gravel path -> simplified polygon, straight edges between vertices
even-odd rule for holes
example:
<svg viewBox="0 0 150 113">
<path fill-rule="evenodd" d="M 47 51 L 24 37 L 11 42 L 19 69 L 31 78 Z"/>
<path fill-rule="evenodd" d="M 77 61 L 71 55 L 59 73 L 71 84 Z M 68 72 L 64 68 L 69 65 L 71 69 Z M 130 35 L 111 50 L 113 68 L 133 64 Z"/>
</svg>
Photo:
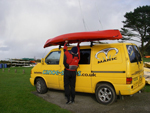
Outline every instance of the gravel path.
<svg viewBox="0 0 150 113">
<path fill-rule="evenodd" d="M 62 91 L 54 90 L 50 90 L 45 94 L 39 94 L 36 92 L 34 92 L 32 93 L 40 97 L 49 102 L 57 105 L 74 113 L 150 113 L 150 93 L 137 93 L 132 96 L 124 96 L 124 98 L 123 100 L 119 99 L 117 99 L 117 101 L 111 105 L 102 105 L 97 102 L 94 94 L 78 93 L 76 93 L 75 103 L 67 105 L 65 104 L 66 100 L 64 96 L 64 92 Z"/>
</svg>

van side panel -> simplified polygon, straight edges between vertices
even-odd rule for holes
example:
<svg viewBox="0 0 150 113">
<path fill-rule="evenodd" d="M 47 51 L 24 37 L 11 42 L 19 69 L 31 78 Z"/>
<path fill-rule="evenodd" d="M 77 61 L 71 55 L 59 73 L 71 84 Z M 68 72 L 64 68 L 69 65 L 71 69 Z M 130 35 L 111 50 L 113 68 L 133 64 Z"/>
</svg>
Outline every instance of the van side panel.
<svg viewBox="0 0 150 113">
<path fill-rule="evenodd" d="M 125 56 L 124 48 L 123 48 L 122 44 L 117 44 L 119 45 L 102 45 L 98 47 L 93 48 L 92 53 L 93 51 L 92 56 L 93 61 L 92 64 L 92 69 L 91 71 L 96 74 L 96 77 L 93 77 L 92 80 L 92 88 L 94 93 L 96 91 L 94 90 L 97 84 L 97 83 L 102 82 L 107 82 L 111 83 L 114 87 L 116 91 L 116 93 L 118 93 L 120 89 L 119 89 L 115 86 L 119 85 L 126 84 L 126 76 L 127 64 Z"/>
</svg>

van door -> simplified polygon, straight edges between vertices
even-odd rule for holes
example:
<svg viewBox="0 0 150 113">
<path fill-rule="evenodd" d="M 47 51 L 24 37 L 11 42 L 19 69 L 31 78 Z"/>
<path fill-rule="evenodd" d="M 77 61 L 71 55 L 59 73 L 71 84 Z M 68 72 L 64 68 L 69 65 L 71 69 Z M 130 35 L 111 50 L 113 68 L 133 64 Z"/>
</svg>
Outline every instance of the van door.
<svg viewBox="0 0 150 113">
<path fill-rule="evenodd" d="M 60 73 L 59 71 L 60 69 L 60 64 L 59 66 L 60 62 L 60 59 L 61 51 L 52 51 L 52 53 L 51 51 L 49 55 L 47 55 L 46 59 L 45 57 L 45 62 L 43 66 L 42 67 L 43 71 L 43 75 L 46 81 L 48 88 L 55 88 L 59 89 L 59 84 L 58 77 Z"/>
<path fill-rule="evenodd" d="M 79 66 L 77 70 L 76 81 L 76 88 L 75 90 L 79 92 L 91 92 L 91 78 L 93 75 L 91 72 L 91 67 L 90 63 L 91 57 L 91 49 L 80 49 L 80 57 Z M 64 89 L 64 83 L 63 79 L 64 79 L 64 75 L 62 74 L 63 75 L 59 75 L 63 78 L 60 79 L 59 80 L 60 84 L 60 88 L 63 89 Z M 61 70 L 63 74 L 64 67 L 64 66 L 61 65 Z M 64 55 L 63 59 L 64 61 L 65 57 Z M 70 50 L 69 51 L 70 53 Z"/>
<path fill-rule="evenodd" d="M 137 46 L 135 45 L 128 45 L 126 46 L 127 48 L 130 61 L 129 67 L 130 73 L 129 79 L 131 77 L 132 79 L 133 89 L 137 88 L 138 86 L 142 84 L 143 70 L 144 72 L 143 67 L 143 63 L 142 58 Z"/>
<path fill-rule="evenodd" d="M 92 92 L 91 85 L 91 77 L 95 76 L 93 75 L 95 74 L 91 73 L 91 62 L 90 64 L 91 58 L 91 49 L 80 49 L 80 59 L 79 66 L 77 70 L 76 83 L 76 91 L 87 92 Z"/>
</svg>

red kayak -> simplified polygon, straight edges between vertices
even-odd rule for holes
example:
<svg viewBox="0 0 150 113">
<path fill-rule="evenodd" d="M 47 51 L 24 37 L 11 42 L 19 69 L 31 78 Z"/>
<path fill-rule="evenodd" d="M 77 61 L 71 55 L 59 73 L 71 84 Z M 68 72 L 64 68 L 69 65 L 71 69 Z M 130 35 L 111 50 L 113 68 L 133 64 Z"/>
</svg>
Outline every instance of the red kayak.
<svg viewBox="0 0 150 113">
<path fill-rule="evenodd" d="M 112 40 L 121 39 L 122 37 L 122 36 L 119 30 L 104 30 L 102 31 L 98 31 L 86 32 L 82 32 L 70 33 L 61 35 L 47 40 L 44 46 L 44 48 L 55 45 L 63 45 L 66 39 L 67 40 L 68 40 L 69 43 L 86 42 L 88 42 L 102 40 Z"/>
</svg>

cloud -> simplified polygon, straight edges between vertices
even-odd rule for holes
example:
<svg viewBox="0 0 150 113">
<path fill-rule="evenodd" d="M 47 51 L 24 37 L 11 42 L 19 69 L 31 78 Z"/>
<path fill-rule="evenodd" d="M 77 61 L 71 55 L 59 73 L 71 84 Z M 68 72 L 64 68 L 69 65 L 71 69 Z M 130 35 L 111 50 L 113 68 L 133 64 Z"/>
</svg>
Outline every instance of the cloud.
<svg viewBox="0 0 150 113">
<path fill-rule="evenodd" d="M 0 51 L 7 51 L 11 49 L 8 47 L 0 47 Z"/>
<path fill-rule="evenodd" d="M 124 19 L 123 15 L 127 12 L 131 11 L 140 5 L 145 5 L 150 2 L 147 0 L 137 0 L 136 2 L 133 0 L 128 0 L 124 1 L 120 0 L 104 0 L 106 1 L 100 0 L 61 0 L 24 0 L 1 0 L 0 3 L 0 55 L 1 53 L 0 59 L 11 58 L 38 57 L 42 58 L 45 51 L 49 52 L 53 47 L 45 49 L 43 47 L 47 39 L 52 38 L 59 35 L 72 32 L 79 32 L 86 31 L 85 27 L 90 31 L 109 29 L 119 29 L 123 26 L 122 22 Z M 85 23 L 84 27 L 83 19 Z M 79 4 L 80 1 L 80 6 Z"/>
</svg>

